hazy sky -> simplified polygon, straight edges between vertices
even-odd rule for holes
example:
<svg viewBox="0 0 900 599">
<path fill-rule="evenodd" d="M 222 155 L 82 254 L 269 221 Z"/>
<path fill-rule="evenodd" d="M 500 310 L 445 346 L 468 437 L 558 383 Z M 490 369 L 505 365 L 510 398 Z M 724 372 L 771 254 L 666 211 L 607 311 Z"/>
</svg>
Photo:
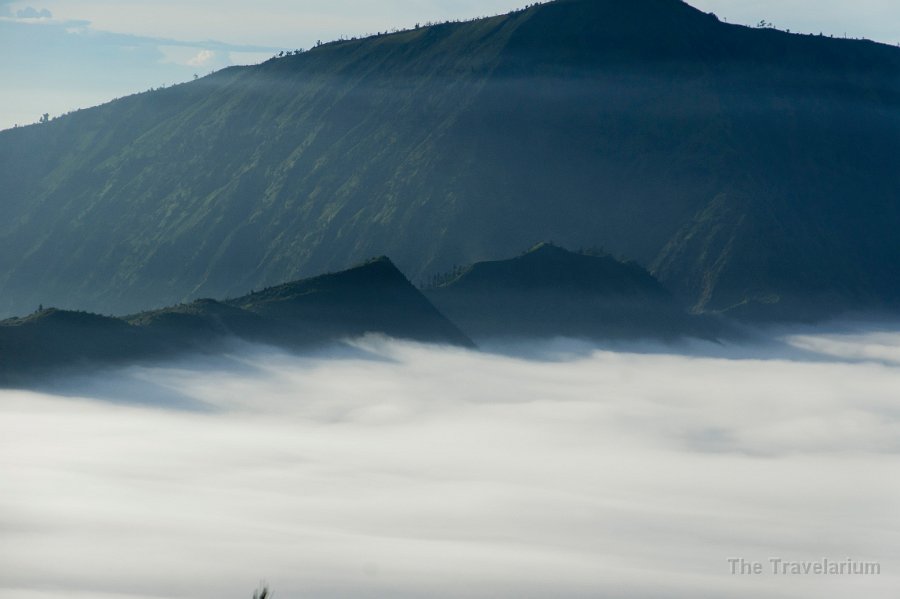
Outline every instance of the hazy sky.
<svg viewBox="0 0 900 599">
<path fill-rule="evenodd" d="M 0 127 L 36 121 L 42 112 L 57 114 L 146 89 L 185 80 L 225 65 L 255 63 L 281 49 L 308 48 L 318 39 L 329 40 L 342 35 L 359 35 L 422 22 L 505 12 L 529 3 L 525 0 L 261 0 L 250 2 L 232 0 L 0 0 L 0 78 Z M 693 4 L 736 23 L 756 23 L 765 18 L 781 28 L 797 31 L 868 37 L 891 43 L 900 42 L 900 3 L 892 0 L 697 0 Z"/>
<path fill-rule="evenodd" d="M 794 338 L 793 343 L 820 355 L 767 360 L 598 351 L 563 342 L 528 349 L 555 359 L 546 361 L 373 340 L 363 343 L 372 358 L 314 359 L 267 353 L 236 354 L 232 363 L 130 369 L 85 381 L 64 393 L 0 392 L 0 599 L 207 599 L 250 596 L 259 579 L 269 580 L 277 597 L 391 597 L 715 599 L 895 599 L 900 580 L 900 426 L 896 392 L 900 385 L 900 334 Z M 851 559 L 880 563 L 881 576 L 732 576 L 727 560 L 734 557 L 767 563 L 771 557 L 802 561 Z M 144 399 L 180 401 L 190 410 L 134 405 Z"/>
</svg>

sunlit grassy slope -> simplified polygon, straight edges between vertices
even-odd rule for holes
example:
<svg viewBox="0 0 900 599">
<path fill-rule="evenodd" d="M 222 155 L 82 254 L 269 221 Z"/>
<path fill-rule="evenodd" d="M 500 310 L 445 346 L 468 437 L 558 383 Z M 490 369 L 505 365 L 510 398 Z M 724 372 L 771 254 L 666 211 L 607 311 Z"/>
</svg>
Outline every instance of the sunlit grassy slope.
<svg viewBox="0 0 900 599">
<path fill-rule="evenodd" d="M 252 67 L 229 69 L 189 84 L 137 95 L 38 125 L 0 133 L 0 185 L 4 214 L 0 222 L 0 314 L 25 313 L 40 303 L 117 313 L 132 312 L 204 296 L 231 296 L 386 253 L 416 281 L 459 264 L 508 256 L 544 238 L 572 247 L 599 245 L 640 262 L 697 309 L 726 310 L 749 316 L 799 317 L 898 304 L 900 280 L 895 260 L 900 253 L 900 50 L 878 44 L 731 26 L 676 0 L 562 0 L 504 16 L 333 44 Z"/>
</svg>

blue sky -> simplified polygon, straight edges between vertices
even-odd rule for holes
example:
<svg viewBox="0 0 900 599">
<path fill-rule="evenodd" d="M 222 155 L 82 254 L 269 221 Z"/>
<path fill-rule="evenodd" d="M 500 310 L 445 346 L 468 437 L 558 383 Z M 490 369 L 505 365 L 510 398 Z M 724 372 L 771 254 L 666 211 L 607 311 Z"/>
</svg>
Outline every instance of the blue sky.
<svg viewBox="0 0 900 599">
<path fill-rule="evenodd" d="M 233 0 L 0 0 L 0 78 L 0 128 L 35 122 L 44 111 L 54 116 L 73 109 L 98 104 L 116 97 L 182 81 L 228 65 L 256 63 L 282 49 L 304 48 L 343 35 L 360 35 L 427 21 L 502 13 L 526 4 L 531 0 L 256 0 L 252 2 Z M 900 3 L 895 0 L 717 0 L 693 0 L 692 4 L 735 23 L 752 24 L 764 19 L 783 29 L 870 38 L 889 43 L 900 42 Z"/>
</svg>

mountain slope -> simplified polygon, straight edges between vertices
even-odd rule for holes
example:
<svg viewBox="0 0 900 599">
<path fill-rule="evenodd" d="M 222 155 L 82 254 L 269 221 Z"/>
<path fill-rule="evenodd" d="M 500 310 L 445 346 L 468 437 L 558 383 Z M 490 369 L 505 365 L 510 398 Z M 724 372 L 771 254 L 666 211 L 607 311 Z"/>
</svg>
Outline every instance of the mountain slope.
<svg viewBox="0 0 900 599">
<path fill-rule="evenodd" d="M 389 254 L 416 280 L 456 265 L 510 254 L 538 239 L 552 239 L 571 247 L 600 245 L 639 261 L 699 310 L 726 310 L 738 304 L 789 317 L 830 298 L 823 311 L 896 305 L 900 297 L 900 275 L 893 258 L 900 254 L 900 167 L 900 51 L 889 46 L 729 26 L 676 0 L 562 0 L 499 17 L 332 44 L 255 67 L 229 69 L 192 83 L 135 96 L 39 125 L 0 133 L 0 188 L 7 217 L 0 222 L 0 313 L 23 312 L 40 303 L 124 313 L 204 296 L 235 296 L 252 289 L 348 265 L 371 255 Z M 728 243 L 693 243 L 715 233 L 701 230 L 712 205 L 736 237 Z M 777 256 L 754 249 L 779 248 Z"/>
<path fill-rule="evenodd" d="M 290 330 L 301 326 L 311 338 L 331 339 L 353 337 L 372 332 L 383 333 L 394 337 L 429 342 L 440 342 L 471 346 L 471 342 L 426 299 L 386 257 L 380 257 L 343 272 L 325 275 L 274 287 L 227 303 L 274 324 L 277 330 Z M 273 330 L 269 335 L 278 336 Z"/>
<path fill-rule="evenodd" d="M 711 337 L 718 332 L 712 320 L 689 315 L 655 278 L 637 265 L 618 261 L 610 257 L 569 252 L 557 246 L 544 243 L 515 258 L 474 264 L 436 287 L 426 290 L 426 296 L 473 339 L 550 337 L 561 336 L 598 339 L 673 338 L 683 336 Z"/>
<path fill-rule="evenodd" d="M 25 385 L 50 375 L 142 360 L 165 358 L 187 352 L 217 353 L 223 350 L 223 344 L 235 338 L 294 349 L 307 349 L 371 333 L 378 333 L 397 338 L 473 347 L 472 342 L 441 314 L 396 268 L 387 258 L 382 257 L 345 271 L 285 284 L 227 302 L 206 299 L 122 318 L 53 309 L 41 310 L 27 317 L 0 321 L 0 386 Z"/>
</svg>

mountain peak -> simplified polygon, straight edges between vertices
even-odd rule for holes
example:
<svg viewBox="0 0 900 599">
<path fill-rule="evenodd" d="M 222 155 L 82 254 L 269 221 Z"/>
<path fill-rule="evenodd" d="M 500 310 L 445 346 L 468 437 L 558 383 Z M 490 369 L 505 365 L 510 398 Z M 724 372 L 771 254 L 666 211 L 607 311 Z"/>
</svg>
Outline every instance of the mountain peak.
<svg viewBox="0 0 900 599">
<path fill-rule="evenodd" d="M 593 253 L 580 251 L 573 251 L 565 248 L 552 242 L 542 242 L 533 246 L 516 258 L 510 260 L 519 260 L 532 261 L 537 260 L 558 262 L 556 263 L 591 260 L 604 259 L 614 262 L 619 262 L 609 256 Z"/>
<path fill-rule="evenodd" d="M 406 280 L 405 276 L 389 257 L 385 255 L 381 255 L 362 262 L 346 271 L 358 271 L 378 273 L 382 276 L 388 276 L 394 278 L 400 277 L 404 280 Z"/>
<path fill-rule="evenodd" d="M 386 256 L 379 256 L 346 270 L 291 282 L 232 300 L 228 304 L 266 318 L 299 323 L 313 336 L 323 336 L 325 330 L 332 339 L 338 330 L 345 338 L 373 332 L 422 341 L 439 341 L 471 346 L 471 341 L 440 313 Z"/>
<path fill-rule="evenodd" d="M 659 49 L 676 50 L 682 43 L 699 34 L 712 32 L 711 27 L 719 25 L 718 19 L 700 11 L 679 0 L 646 0 L 634 1 L 612 0 L 558 0 L 537 6 L 532 18 L 522 25 L 511 40 L 512 45 L 523 48 L 529 46 L 555 52 L 577 62 L 590 57 L 608 59 L 623 56 L 623 52 L 632 53 L 637 50 L 645 59 Z"/>
<path fill-rule="evenodd" d="M 528 249 L 523 255 L 537 255 L 544 254 L 551 255 L 570 254 L 572 253 L 551 242 L 544 241 L 537 244 Z"/>
<path fill-rule="evenodd" d="M 121 318 L 106 317 L 89 313 L 52 309 L 42 310 L 27 317 L 0 321 L 0 386 L 27 382 L 46 373 L 176 355 L 187 351 L 214 352 L 221 351 L 223 341 L 234 338 L 290 348 L 311 348 L 372 333 L 422 342 L 431 342 L 473 347 L 473 342 L 442 314 L 397 269 L 391 260 L 381 256 L 348 270 L 284 284 L 226 302 L 204 299 Z"/>
<path fill-rule="evenodd" d="M 474 338 L 568 335 L 578 337 L 618 338 L 638 336 L 657 337 L 706 334 L 649 273 L 635 264 L 620 262 L 608 256 L 595 256 L 572 252 L 551 243 L 540 243 L 516 258 L 474 264 L 446 285 L 428 290 L 428 297 L 466 332 Z"/>
<path fill-rule="evenodd" d="M 415 280 L 488 256 L 513 255 L 534 240 L 553 238 L 572 248 L 591 240 L 646 265 L 666 261 L 658 276 L 696 305 L 702 292 L 710 310 L 722 310 L 747 298 L 775 295 L 813 302 L 838 290 L 848 307 L 863 307 L 854 298 L 900 303 L 900 285 L 892 257 L 898 255 L 896 195 L 900 174 L 892 157 L 900 155 L 900 50 L 889 46 L 728 25 L 677 0 L 559 0 L 502 16 L 339 43 L 77 112 L 44 125 L 0 133 L 0 189 L 4 189 L 4 219 L 0 231 L 0 316 L 30 311 L 40 303 L 120 314 L 177 303 L 194 296 L 230 297 L 301 276 L 343 268 L 368 256 L 387 253 Z M 357 268 L 354 276 L 400 287 L 405 279 L 383 258 Z M 721 194 L 733 208 L 716 213 L 731 235 L 726 240 L 704 215 L 708 201 Z M 677 288 L 683 272 L 702 285 Z M 703 245 L 688 230 L 707 229 Z M 750 197 L 748 208 L 733 201 Z"/>
<path fill-rule="evenodd" d="M 661 297 L 667 295 L 666 291 L 646 270 L 632 263 L 623 263 L 609 256 L 596 256 L 573 252 L 549 242 L 541 242 L 519 256 L 510 259 L 476 263 L 463 271 L 459 276 L 439 288 L 448 290 L 497 288 L 542 289 L 572 292 L 585 292 L 615 295 L 635 294 Z"/>
</svg>

